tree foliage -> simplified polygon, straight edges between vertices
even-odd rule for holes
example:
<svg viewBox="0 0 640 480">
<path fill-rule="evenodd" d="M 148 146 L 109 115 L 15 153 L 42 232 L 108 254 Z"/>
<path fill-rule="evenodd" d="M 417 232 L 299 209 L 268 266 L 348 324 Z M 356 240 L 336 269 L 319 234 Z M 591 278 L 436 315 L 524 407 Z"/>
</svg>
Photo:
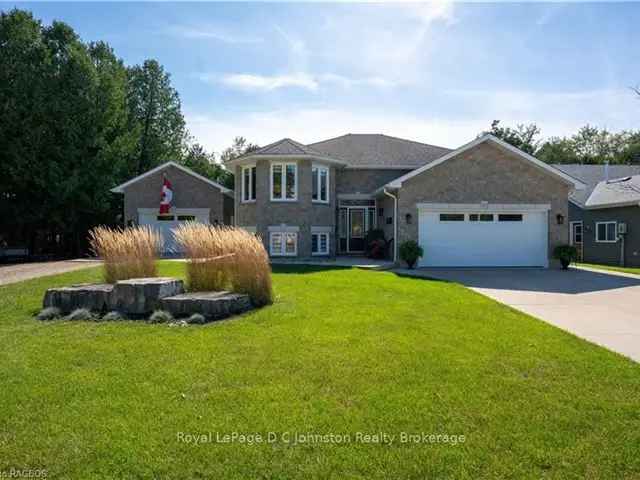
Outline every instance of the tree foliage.
<svg viewBox="0 0 640 480">
<path fill-rule="evenodd" d="M 496 136 L 547 163 L 561 163 L 600 164 L 606 162 L 613 164 L 624 164 L 632 162 L 637 162 L 640 157 L 640 131 L 623 131 L 615 133 L 589 125 L 582 127 L 574 135 L 566 137 L 551 137 L 545 140 L 540 139 L 541 130 L 536 124 L 518 125 L 514 128 L 500 126 L 500 120 L 493 120 L 489 133 Z"/>
<path fill-rule="evenodd" d="M 172 85 L 170 76 L 156 60 L 146 60 L 142 64 L 127 67 L 106 42 L 83 43 L 69 25 L 57 21 L 45 26 L 28 11 L 15 9 L 0 13 L 0 162 L 4 168 L 0 180 L 0 241 L 28 246 L 32 252 L 40 250 L 63 255 L 77 255 L 84 250 L 87 230 L 97 224 L 113 223 L 121 211 L 122 197 L 110 194 L 110 189 L 132 177 L 169 160 L 181 162 L 203 175 L 226 185 L 233 185 L 231 175 L 215 161 L 214 155 L 190 139 L 181 110 L 179 95 Z M 230 148 L 230 155 L 252 145 L 244 140 Z"/>
</svg>

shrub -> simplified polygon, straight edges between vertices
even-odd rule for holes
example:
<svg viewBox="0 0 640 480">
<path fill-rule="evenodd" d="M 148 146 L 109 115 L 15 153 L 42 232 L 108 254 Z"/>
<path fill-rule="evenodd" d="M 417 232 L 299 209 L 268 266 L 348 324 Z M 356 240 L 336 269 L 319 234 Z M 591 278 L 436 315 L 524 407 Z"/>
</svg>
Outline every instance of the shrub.
<svg viewBox="0 0 640 480">
<path fill-rule="evenodd" d="M 408 240 L 400 244 L 399 251 L 399 255 L 401 259 L 407 263 L 409 269 L 413 268 L 418 259 L 424 255 L 424 252 L 422 247 L 418 245 L 418 243 L 412 240 Z"/>
<path fill-rule="evenodd" d="M 36 317 L 38 320 L 45 321 L 54 320 L 62 316 L 61 311 L 56 307 L 47 307 L 42 310 L 38 313 Z"/>
<path fill-rule="evenodd" d="M 125 320 L 123 316 L 120 312 L 116 311 L 111 311 L 106 314 L 102 317 L 102 321 L 109 322 L 114 321 L 118 321 Z"/>
<path fill-rule="evenodd" d="M 91 230 L 89 236 L 90 245 L 95 254 L 103 259 L 105 282 L 110 283 L 131 278 L 152 277 L 157 275 L 156 262 L 162 242 L 160 234 L 149 226 L 118 228 L 97 227 Z"/>
<path fill-rule="evenodd" d="M 260 239 L 243 229 L 228 227 L 216 227 L 193 223 L 184 223 L 175 230 L 175 237 L 188 259 L 187 266 L 187 284 L 190 291 L 213 291 L 228 290 L 249 295 L 253 304 L 259 306 L 272 303 L 271 270 L 268 255 Z"/>
<path fill-rule="evenodd" d="M 170 323 L 174 321 L 173 316 L 169 312 L 161 310 L 155 310 L 149 318 L 149 323 Z"/>
<path fill-rule="evenodd" d="M 206 318 L 202 315 L 198 313 L 194 313 L 185 321 L 189 324 L 205 324 L 206 322 Z"/>
<path fill-rule="evenodd" d="M 577 249 L 573 246 L 569 245 L 561 245 L 556 247 L 555 248 L 553 254 L 554 258 L 560 260 L 563 269 L 567 269 L 571 262 L 576 261 L 578 257 Z"/>
<path fill-rule="evenodd" d="M 73 321 L 91 321 L 95 319 L 94 314 L 89 310 L 85 308 L 80 308 L 75 310 L 65 317 L 66 320 Z"/>
</svg>

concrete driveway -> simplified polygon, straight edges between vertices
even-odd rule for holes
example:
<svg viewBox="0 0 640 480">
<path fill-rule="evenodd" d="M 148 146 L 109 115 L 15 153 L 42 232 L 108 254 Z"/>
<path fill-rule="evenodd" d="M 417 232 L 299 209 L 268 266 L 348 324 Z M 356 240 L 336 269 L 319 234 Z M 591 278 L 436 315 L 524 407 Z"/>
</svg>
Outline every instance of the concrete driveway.
<svg viewBox="0 0 640 480">
<path fill-rule="evenodd" d="M 640 363 L 640 279 L 600 272 L 571 269 L 567 271 L 536 269 L 422 269 L 413 271 L 403 270 L 399 273 L 410 273 L 419 276 L 457 282 L 475 291 L 536 317 L 585 339 L 627 356 Z"/>
</svg>

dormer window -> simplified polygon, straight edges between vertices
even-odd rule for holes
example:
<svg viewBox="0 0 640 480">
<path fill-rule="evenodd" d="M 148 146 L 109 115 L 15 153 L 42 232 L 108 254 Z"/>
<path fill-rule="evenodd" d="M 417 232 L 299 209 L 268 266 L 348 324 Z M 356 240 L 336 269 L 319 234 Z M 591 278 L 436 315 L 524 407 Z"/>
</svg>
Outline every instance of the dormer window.
<svg viewBox="0 0 640 480">
<path fill-rule="evenodd" d="M 329 203 L 329 168 L 324 166 L 312 165 L 312 202 Z"/>
<path fill-rule="evenodd" d="M 297 201 L 297 163 L 271 163 L 271 201 Z"/>
<path fill-rule="evenodd" d="M 247 166 L 242 168 L 242 202 L 251 202 L 255 201 L 256 197 L 255 187 L 256 183 L 256 166 L 255 165 L 251 166 Z"/>
</svg>

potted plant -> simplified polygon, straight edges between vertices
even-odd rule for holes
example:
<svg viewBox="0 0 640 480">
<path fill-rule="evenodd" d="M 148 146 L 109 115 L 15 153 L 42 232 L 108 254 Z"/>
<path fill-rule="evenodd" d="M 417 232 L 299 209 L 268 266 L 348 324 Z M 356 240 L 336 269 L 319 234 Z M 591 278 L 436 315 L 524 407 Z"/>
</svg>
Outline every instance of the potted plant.
<svg viewBox="0 0 640 480">
<path fill-rule="evenodd" d="M 408 269 L 413 269 L 418 259 L 422 257 L 424 254 L 423 248 L 416 242 L 412 240 L 407 240 L 402 243 L 399 248 L 399 255 L 402 260 L 407 263 Z"/>
<path fill-rule="evenodd" d="M 366 255 L 368 258 L 381 259 L 385 257 L 386 251 L 386 247 L 387 243 L 385 239 L 384 232 L 382 229 L 372 229 L 367 232 L 365 239 L 365 243 Z"/>
<path fill-rule="evenodd" d="M 568 245 L 560 245 L 555 248 L 553 254 L 554 258 L 560 261 L 562 269 L 566 270 L 570 264 L 578 258 L 578 254 L 577 250 L 574 246 Z"/>
</svg>

